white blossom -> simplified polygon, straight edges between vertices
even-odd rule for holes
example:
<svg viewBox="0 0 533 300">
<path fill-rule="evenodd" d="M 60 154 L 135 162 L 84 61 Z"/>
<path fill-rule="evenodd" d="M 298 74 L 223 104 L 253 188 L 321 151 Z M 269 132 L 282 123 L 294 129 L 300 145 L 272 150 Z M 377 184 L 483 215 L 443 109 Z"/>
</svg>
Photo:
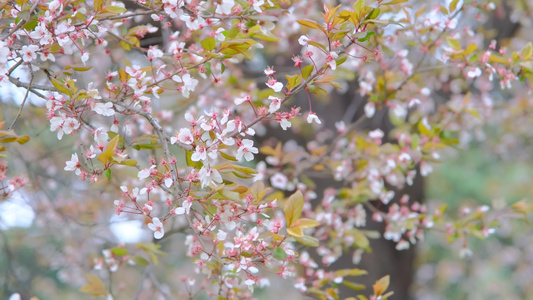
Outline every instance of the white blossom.
<svg viewBox="0 0 533 300">
<path fill-rule="evenodd" d="M 162 223 L 159 219 L 159 218 L 156 217 L 152 219 L 152 223 L 150 223 L 148 224 L 148 228 L 153 231 L 154 231 L 154 238 L 159 239 L 161 239 L 164 235 L 164 228 Z"/>
</svg>

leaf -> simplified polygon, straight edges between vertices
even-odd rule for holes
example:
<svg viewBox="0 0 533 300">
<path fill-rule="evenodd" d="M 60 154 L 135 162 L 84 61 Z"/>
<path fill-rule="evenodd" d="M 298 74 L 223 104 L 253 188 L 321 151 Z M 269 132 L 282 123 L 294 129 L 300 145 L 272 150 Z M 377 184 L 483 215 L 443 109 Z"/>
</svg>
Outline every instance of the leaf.
<svg viewBox="0 0 533 300">
<path fill-rule="evenodd" d="M 111 252 L 116 255 L 119 256 L 124 256 L 128 254 L 128 253 L 127 249 L 119 247 L 118 247 L 111 249 Z"/>
<path fill-rule="evenodd" d="M 143 266 L 148 266 L 149 264 L 149 262 L 144 258 L 141 256 L 137 255 L 133 257 L 133 261 L 138 265 Z"/>
<path fill-rule="evenodd" d="M 286 253 L 282 248 L 278 247 L 276 247 L 272 253 L 272 256 L 276 259 L 282 261 L 286 259 L 287 257 Z"/>
<path fill-rule="evenodd" d="M 72 91 L 66 87 L 63 83 L 58 80 L 54 78 L 51 79 L 52 83 L 57 90 L 62 93 L 71 97 L 72 97 Z"/>
<path fill-rule="evenodd" d="M 392 1 L 388 3 L 382 4 L 385 5 L 390 5 L 403 3 L 408 1 L 410 0 L 395 0 L 393 1 Z"/>
<path fill-rule="evenodd" d="M 0 142 L 3 143 L 11 143 L 16 141 L 18 139 L 15 137 L 8 137 L 0 139 Z"/>
<path fill-rule="evenodd" d="M 326 30 L 319 24 L 317 22 L 309 20 L 301 19 L 302 20 L 297 20 L 298 23 L 304 26 L 311 28 L 318 29 L 327 34 Z"/>
<path fill-rule="evenodd" d="M 94 0 L 94 8 L 95 12 L 97 12 L 101 11 L 103 6 L 103 1 L 105 0 Z"/>
<path fill-rule="evenodd" d="M 363 0 L 358 0 L 353 4 L 354 11 L 358 16 L 364 8 L 365 4 L 365 1 Z"/>
<path fill-rule="evenodd" d="M 352 232 L 349 233 L 354 237 L 354 245 L 357 247 L 368 251 L 370 247 L 369 246 L 369 242 L 368 237 L 358 230 L 355 230 Z"/>
<path fill-rule="evenodd" d="M 365 270 L 357 268 L 352 268 L 354 269 L 344 269 L 336 271 L 335 270 L 335 275 L 343 277 L 356 276 L 360 276 L 368 274 L 369 273 Z"/>
<path fill-rule="evenodd" d="M 468 56 L 477 49 L 477 45 L 474 43 L 470 43 L 464 51 L 464 55 L 467 56 Z"/>
<path fill-rule="evenodd" d="M 304 245 L 312 247 L 317 247 L 319 246 L 319 242 L 318 239 L 315 238 L 310 236 L 305 235 L 302 237 L 294 237 L 298 242 Z"/>
<path fill-rule="evenodd" d="M 522 54 L 522 59 L 525 60 L 530 60 L 533 55 L 533 46 L 532 42 L 528 42 L 524 48 L 523 47 Z"/>
<path fill-rule="evenodd" d="M 137 161 L 132 159 L 129 159 L 118 162 L 116 159 L 116 156 L 114 156 L 114 161 L 118 163 L 120 165 L 122 165 L 134 167 L 137 165 Z"/>
<path fill-rule="evenodd" d="M 304 67 L 301 72 L 302 72 L 302 76 L 306 81 L 309 77 L 309 76 L 313 70 L 314 68 L 314 66 L 313 65 L 309 65 L 305 67 Z"/>
<path fill-rule="evenodd" d="M 94 296 L 106 295 L 107 294 L 104 283 L 103 282 L 97 275 L 92 275 L 94 274 L 86 273 L 85 276 L 88 282 L 87 284 L 83 286 L 80 290 L 81 292 L 90 294 Z"/>
<path fill-rule="evenodd" d="M 221 151 L 218 153 L 220 153 L 222 157 L 228 160 L 235 161 L 239 161 L 236 158 L 232 156 Z"/>
<path fill-rule="evenodd" d="M 374 295 L 379 297 L 380 296 L 384 294 L 388 287 L 390 282 L 390 277 L 388 274 L 377 281 L 373 286 L 374 291 Z"/>
<path fill-rule="evenodd" d="M 289 91 L 296 87 L 297 86 L 302 82 L 302 78 L 300 75 L 296 74 L 292 76 L 286 75 L 286 77 L 288 82 L 286 86 Z"/>
<path fill-rule="evenodd" d="M 71 66 L 72 69 L 78 71 L 87 71 L 91 69 L 93 67 L 91 66 L 87 67 L 83 66 Z"/>
<path fill-rule="evenodd" d="M 308 44 L 322 49 L 326 51 L 327 51 L 325 46 L 319 43 L 312 41 L 308 41 Z"/>
<path fill-rule="evenodd" d="M 371 31 L 367 32 L 366 36 L 357 40 L 360 42 L 364 42 L 368 40 L 371 36 L 375 35 L 375 32 L 374 31 Z"/>
<path fill-rule="evenodd" d="M 342 284 L 346 286 L 351 289 L 356 290 L 362 290 L 366 288 L 366 286 L 362 284 L 351 282 L 344 280 L 343 280 Z"/>
<path fill-rule="evenodd" d="M 120 135 L 116 135 L 113 139 L 110 140 L 106 146 L 105 151 L 104 151 L 98 156 L 98 160 L 105 164 L 112 162 L 112 158 L 114 155 L 114 151 L 116 148 L 118 144 Z"/>
<path fill-rule="evenodd" d="M 300 227 L 290 227 L 292 228 L 287 228 L 287 233 L 292 236 L 295 237 L 302 237 L 304 236 L 303 229 Z"/>
<path fill-rule="evenodd" d="M 30 139 L 30 137 L 28 136 L 21 136 L 17 138 L 17 143 L 22 144 L 20 145 L 27 143 Z"/>
<path fill-rule="evenodd" d="M 123 13 L 127 11 L 127 9 L 123 7 L 117 6 L 108 6 L 103 9 L 104 12 L 109 12 L 117 14 Z"/>
<path fill-rule="evenodd" d="M 299 219 L 302 211 L 303 209 L 304 202 L 303 195 L 300 190 L 299 190 L 290 196 L 283 210 L 283 211 L 285 215 L 287 227 L 288 228 L 292 227 L 295 221 Z"/>
<path fill-rule="evenodd" d="M 202 47 L 206 50 L 210 52 L 215 48 L 216 44 L 214 37 L 211 37 L 211 36 L 202 40 L 201 43 Z"/>
<path fill-rule="evenodd" d="M 294 223 L 294 227 L 295 226 L 303 228 L 313 228 L 320 225 L 320 224 L 318 221 L 310 219 L 305 218 L 301 218 Z"/>
<path fill-rule="evenodd" d="M 251 192 L 253 197 L 259 201 L 261 201 L 266 193 L 267 193 L 269 189 L 265 189 L 264 183 L 261 181 L 259 180 L 255 182 L 254 183 L 250 189 L 250 193 Z"/>
<path fill-rule="evenodd" d="M 450 12 L 454 12 L 456 10 L 458 2 L 460 1 L 458 0 L 454 0 L 450 3 L 449 10 Z"/>
<path fill-rule="evenodd" d="M 379 16 L 380 10 L 380 8 L 375 8 L 377 9 L 374 9 L 368 14 L 367 19 L 375 19 Z"/>
<path fill-rule="evenodd" d="M 448 44 L 455 50 L 461 50 L 461 46 L 460 42 L 456 39 L 449 37 L 447 39 Z"/>
<path fill-rule="evenodd" d="M 111 180 L 111 169 L 109 168 L 108 168 L 102 173 L 108 178 L 106 179 Z"/>
<path fill-rule="evenodd" d="M 161 245 L 152 243 L 137 243 L 136 246 L 141 249 L 145 251 L 148 255 L 150 259 L 156 265 L 158 265 L 158 255 L 160 256 L 164 256 L 167 254 L 162 251 L 158 249 L 161 248 Z"/>
</svg>

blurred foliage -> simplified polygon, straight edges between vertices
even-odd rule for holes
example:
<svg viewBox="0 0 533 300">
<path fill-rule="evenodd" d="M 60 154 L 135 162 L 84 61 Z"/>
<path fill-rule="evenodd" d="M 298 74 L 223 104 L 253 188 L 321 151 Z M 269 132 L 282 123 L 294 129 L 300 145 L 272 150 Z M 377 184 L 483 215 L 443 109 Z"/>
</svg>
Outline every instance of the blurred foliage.
<svg viewBox="0 0 533 300">
<path fill-rule="evenodd" d="M 502 218 L 502 226 L 484 241 L 471 237 L 467 240 L 458 240 L 451 249 L 443 235 L 435 230 L 427 233 L 426 242 L 419 245 L 418 269 L 412 289 L 414 299 L 434 300 L 451 299 L 533 299 L 533 230 L 524 220 Z M 427 184 L 427 199 L 433 205 L 440 203 L 448 203 L 448 212 L 460 214 L 463 209 L 474 209 L 482 205 L 488 205 L 492 209 L 510 205 L 528 197 L 531 193 L 531 179 L 533 175 L 533 165 L 527 162 L 517 160 L 503 159 L 488 151 L 480 145 L 474 145 L 468 150 L 462 151 L 442 165 L 429 177 Z M 473 253 L 470 257 L 459 259 L 460 248 L 467 242 Z"/>
</svg>

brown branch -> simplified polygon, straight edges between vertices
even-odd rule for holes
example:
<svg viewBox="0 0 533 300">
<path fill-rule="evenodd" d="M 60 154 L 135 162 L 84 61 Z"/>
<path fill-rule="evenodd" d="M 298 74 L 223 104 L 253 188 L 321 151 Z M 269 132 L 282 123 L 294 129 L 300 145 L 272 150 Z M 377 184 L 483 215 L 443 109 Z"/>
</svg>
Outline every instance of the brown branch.
<svg viewBox="0 0 533 300">
<path fill-rule="evenodd" d="M 6 36 L 2 37 L 1 40 L 4 40 L 9 37 L 24 25 L 27 21 L 28 20 L 21 20 L 17 25 L 8 32 Z M 36 8 L 40 1 L 39 0 L 35 0 L 35 2 L 32 6 L 29 11 L 29 15 L 31 18 L 31 15 Z"/>
</svg>

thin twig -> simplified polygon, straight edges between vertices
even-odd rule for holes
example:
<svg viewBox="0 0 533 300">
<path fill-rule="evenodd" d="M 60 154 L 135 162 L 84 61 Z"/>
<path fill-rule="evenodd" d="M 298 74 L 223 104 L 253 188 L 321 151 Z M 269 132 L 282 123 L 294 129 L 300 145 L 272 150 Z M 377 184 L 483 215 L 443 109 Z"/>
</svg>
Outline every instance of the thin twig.
<svg viewBox="0 0 533 300">
<path fill-rule="evenodd" d="M 1 40 L 4 40 L 9 37 L 24 25 L 24 24 L 28 21 L 23 19 L 13 28 L 9 31 L 7 35 L 1 38 Z M 32 6 L 29 11 L 29 15 L 31 18 L 31 15 L 36 8 L 40 1 L 39 0 L 35 0 L 35 2 Z"/>
<path fill-rule="evenodd" d="M 8 128 L 8 130 L 12 129 L 14 125 L 17 121 L 19 117 L 20 117 L 26 101 L 27 101 L 28 96 L 30 91 L 29 87 L 26 91 L 24 98 L 21 104 L 18 112 L 15 118 L 11 124 Z M 30 80 L 28 86 L 31 87 L 33 82 L 34 76 L 34 74 L 32 70 Z"/>
<path fill-rule="evenodd" d="M 147 266 L 142 274 L 141 279 L 139 283 L 135 294 L 133 299 L 136 300 L 138 300 L 141 292 L 142 292 L 143 288 L 143 284 L 148 275 L 149 271 L 149 266 Z"/>
<path fill-rule="evenodd" d="M 171 294 L 170 296 L 167 292 L 159 282 L 151 270 L 148 273 L 148 277 L 149 275 L 150 279 L 155 286 L 165 299 L 172 299 Z"/>
</svg>

